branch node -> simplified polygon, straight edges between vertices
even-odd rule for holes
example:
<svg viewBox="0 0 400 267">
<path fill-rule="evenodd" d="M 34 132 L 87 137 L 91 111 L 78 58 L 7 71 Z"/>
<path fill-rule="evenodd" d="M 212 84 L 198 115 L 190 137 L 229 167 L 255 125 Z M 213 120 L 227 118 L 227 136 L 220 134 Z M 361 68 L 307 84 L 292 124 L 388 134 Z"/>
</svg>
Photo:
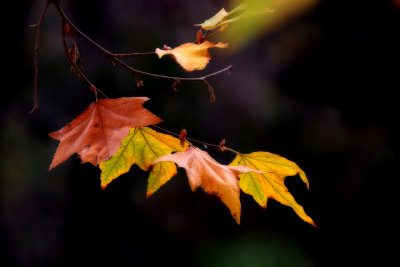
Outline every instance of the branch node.
<svg viewBox="0 0 400 267">
<path fill-rule="evenodd" d="M 204 38 L 204 36 L 201 29 L 199 29 L 197 33 L 196 40 L 198 44 L 201 44 L 203 42 Z"/>
<path fill-rule="evenodd" d="M 226 141 L 225 139 L 224 139 L 220 142 L 219 147 L 218 149 L 222 152 L 224 152 L 226 149 L 225 145 Z"/>
<path fill-rule="evenodd" d="M 179 92 L 181 84 L 181 80 L 180 82 L 179 78 L 175 77 L 175 80 L 173 84 L 172 83 L 172 87 L 174 91 L 175 92 Z"/>
<path fill-rule="evenodd" d="M 115 60 L 114 62 L 113 57 L 108 57 L 110 58 L 106 58 L 109 60 L 113 67 L 117 66 L 116 65 Z"/>
<path fill-rule="evenodd" d="M 139 87 L 144 87 L 144 82 L 141 80 L 136 80 L 135 78 L 136 86 Z"/>
<path fill-rule="evenodd" d="M 133 71 L 132 73 L 132 79 L 136 84 L 137 87 L 142 87 L 144 86 L 144 82 L 141 80 L 136 79 L 135 77 L 135 73 Z"/>
<path fill-rule="evenodd" d="M 184 146 L 186 141 L 187 133 L 186 129 L 181 129 L 179 136 L 180 143 L 183 148 Z"/>
</svg>

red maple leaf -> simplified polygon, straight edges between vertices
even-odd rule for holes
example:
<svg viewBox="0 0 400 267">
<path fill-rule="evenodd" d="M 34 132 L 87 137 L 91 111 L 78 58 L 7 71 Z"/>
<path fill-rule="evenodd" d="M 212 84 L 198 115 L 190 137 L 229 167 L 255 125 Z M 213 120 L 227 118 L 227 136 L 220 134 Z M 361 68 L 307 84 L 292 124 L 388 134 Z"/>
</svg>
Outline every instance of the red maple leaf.
<svg viewBox="0 0 400 267">
<path fill-rule="evenodd" d="M 125 97 L 116 99 L 102 99 L 90 104 L 88 108 L 71 122 L 60 130 L 49 134 L 53 138 L 61 141 L 55 154 L 49 170 L 66 161 L 73 153 L 78 153 L 81 159 L 82 163 L 89 162 L 95 166 L 113 156 L 117 151 L 121 145 L 122 140 L 126 137 L 131 127 L 139 127 L 151 125 L 161 122 L 161 119 L 156 116 L 142 106 L 143 103 L 149 99 L 146 97 Z"/>
</svg>

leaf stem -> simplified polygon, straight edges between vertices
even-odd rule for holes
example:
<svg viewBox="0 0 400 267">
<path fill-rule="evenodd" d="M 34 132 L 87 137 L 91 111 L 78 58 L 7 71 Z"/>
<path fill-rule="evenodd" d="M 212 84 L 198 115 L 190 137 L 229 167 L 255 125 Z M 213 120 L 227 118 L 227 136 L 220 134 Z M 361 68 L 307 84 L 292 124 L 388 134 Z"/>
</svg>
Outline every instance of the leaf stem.
<svg viewBox="0 0 400 267">
<path fill-rule="evenodd" d="M 217 34 L 221 32 L 221 28 L 217 29 L 219 30 L 214 31 L 208 35 L 203 36 L 202 41 L 208 40 L 209 39 Z M 208 34 L 208 31 L 207 32 Z"/>
<path fill-rule="evenodd" d="M 208 146 L 216 148 L 221 151 L 220 148 L 221 148 L 220 145 L 213 144 L 202 141 L 195 139 L 187 137 L 186 136 L 186 141 L 190 144 L 188 145 L 193 145 L 188 141 L 191 141 L 195 143 L 201 144 L 205 146 Z M 157 125 L 153 125 L 151 126 L 179 138 L 179 134 L 173 132 L 161 127 Z M 229 151 L 233 153 L 238 154 L 240 155 L 241 153 L 235 150 L 228 147 L 224 146 L 224 150 Z"/>
</svg>

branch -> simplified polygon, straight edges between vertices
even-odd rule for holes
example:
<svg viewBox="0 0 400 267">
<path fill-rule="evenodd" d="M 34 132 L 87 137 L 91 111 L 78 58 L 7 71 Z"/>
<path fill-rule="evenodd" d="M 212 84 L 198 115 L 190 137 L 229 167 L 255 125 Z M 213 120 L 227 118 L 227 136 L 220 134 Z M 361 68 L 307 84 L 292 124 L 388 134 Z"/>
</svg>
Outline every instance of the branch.
<svg viewBox="0 0 400 267">
<path fill-rule="evenodd" d="M 34 103 L 33 107 L 28 114 L 32 114 L 38 107 L 38 97 L 37 93 L 38 89 L 38 75 L 39 77 L 38 68 L 38 55 L 39 45 L 40 29 L 46 13 L 48 7 L 51 1 L 52 0 L 47 0 L 42 10 L 41 15 L 37 23 L 30 26 L 36 29 L 36 36 L 34 50 Z"/>
<path fill-rule="evenodd" d="M 143 55 L 149 55 L 155 52 L 138 53 L 124 54 L 116 54 L 112 53 L 97 43 L 77 28 L 71 21 L 67 16 L 63 10 L 59 2 L 55 2 L 56 7 L 61 18 L 72 27 L 77 34 L 88 42 L 101 52 L 106 58 L 110 58 L 117 63 L 129 71 L 134 75 L 139 74 L 155 78 L 165 79 L 175 81 L 200 82 L 204 84 L 209 90 L 211 94 L 210 98 L 212 102 L 215 101 L 215 97 L 214 92 L 212 88 L 206 79 L 224 72 L 227 72 L 232 69 L 231 65 L 225 68 L 213 73 L 200 77 L 191 78 L 175 77 L 156 74 L 143 71 L 134 68 L 123 62 L 120 58 L 128 56 Z"/>
</svg>

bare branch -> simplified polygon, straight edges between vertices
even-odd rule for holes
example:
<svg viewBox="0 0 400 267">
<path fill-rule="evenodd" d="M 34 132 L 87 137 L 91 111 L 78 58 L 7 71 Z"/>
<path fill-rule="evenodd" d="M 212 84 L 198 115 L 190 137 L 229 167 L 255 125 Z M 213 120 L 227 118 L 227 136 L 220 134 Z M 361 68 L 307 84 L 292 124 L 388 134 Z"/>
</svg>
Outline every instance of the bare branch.
<svg viewBox="0 0 400 267">
<path fill-rule="evenodd" d="M 38 69 L 38 57 L 39 45 L 40 29 L 44 19 L 46 12 L 51 1 L 47 0 L 42 10 L 38 23 L 34 24 L 35 25 L 30 25 L 31 27 L 36 29 L 36 34 L 34 50 L 34 103 L 33 107 L 28 114 L 32 114 L 38 107 L 38 78 L 39 74 Z"/>
<path fill-rule="evenodd" d="M 210 97 L 211 101 L 215 101 L 215 97 L 214 92 L 212 88 L 206 79 L 224 72 L 228 72 L 232 69 L 231 65 L 225 68 L 210 74 L 200 77 L 191 78 L 177 77 L 156 74 L 143 71 L 133 68 L 120 59 L 129 56 L 150 55 L 155 53 L 153 52 L 140 53 L 122 54 L 116 54 L 112 53 L 97 43 L 77 28 L 71 21 L 67 16 L 63 10 L 59 2 L 56 2 L 55 4 L 59 14 L 62 19 L 67 23 L 75 30 L 76 34 L 84 39 L 92 45 L 102 53 L 106 58 L 110 58 L 113 62 L 117 63 L 129 71 L 134 75 L 139 74 L 155 78 L 165 79 L 174 81 L 199 82 L 203 83 L 207 87 L 210 92 L 211 96 Z"/>
<path fill-rule="evenodd" d="M 154 52 L 137 52 L 135 53 L 127 53 L 113 54 L 113 57 L 116 57 L 121 59 L 125 57 L 130 57 L 141 56 L 152 55 L 156 55 L 156 53 Z"/>
</svg>

